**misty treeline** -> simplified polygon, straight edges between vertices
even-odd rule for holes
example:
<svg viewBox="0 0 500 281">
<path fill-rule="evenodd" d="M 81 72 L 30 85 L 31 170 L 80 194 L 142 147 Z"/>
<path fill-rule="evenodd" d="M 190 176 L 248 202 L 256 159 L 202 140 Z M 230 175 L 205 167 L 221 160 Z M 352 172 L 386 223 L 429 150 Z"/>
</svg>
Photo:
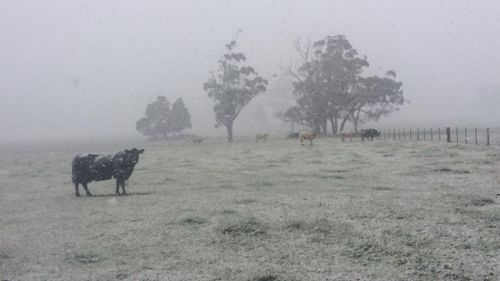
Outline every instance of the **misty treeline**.
<svg viewBox="0 0 500 281">
<path fill-rule="evenodd" d="M 286 122 L 294 122 L 307 127 L 319 134 L 326 135 L 330 132 L 334 135 L 344 130 L 347 122 L 351 122 L 356 132 L 361 125 L 370 120 L 376 121 L 396 110 L 404 103 L 402 84 L 396 80 L 396 71 L 387 71 L 383 77 L 365 75 L 365 71 L 369 66 L 366 56 L 360 56 L 343 35 L 325 37 L 315 42 L 302 44 L 300 40 L 295 40 L 293 44 L 300 61 L 296 66 L 280 67 L 293 78 L 291 91 L 297 103 L 279 116 Z M 225 126 L 228 142 L 232 142 L 234 121 L 245 106 L 258 95 L 266 91 L 268 81 L 260 76 L 254 68 L 245 64 L 247 58 L 243 53 L 236 51 L 237 44 L 234 40 L 225 45 L 226 51 L 219 60 L 217 71 L 211 72 L 208 81 L 203 84 L 203 88 L 214 103 L 213 109 L 216 118 L 214 127 Z M 136 129 L 147 136 L 158 137 L 166 137 L 170 134 L 178 134 L 191 127 L 190 115 L 181 98 L 174 103 L 171 109 L 168 100 L 160 95 L 155 102 L 147 105 L 146 116 L 137 121 Z"/>
<path fill-rule="evenodd" d="M 293 44 L 300 59 L 298 67 L 282 67 L 286 72 L 293 77 L 293 93 L 296 99 L 296 105 L 288 109 L 282 116 L 285 121 L 295 122 L 308 127 L 317 132 L 327 136 L 329 123 L 333 135 L 343 131 L 347 122 L 351 122 L 355 131 L 363 124 L 369 120 L 377 121 L 380 117 L 388 115 L 399 108 L 404 102 L 402 83 L 395 80 L 397 74 L 393 71 L 387 71 L 384 77 L 363 75 L 365 70 L 369 65 L 366 56 L 359 56 L 357 52 L 343 35 L 328 36 L 321 40 L 311 43 L 301 44 L 301 40 L 296 40 Z"/>
<path fill-rule="evenodd" d="M 359 56 L 357 52 L 343 35 L 328 36 L 321 40 L 311 43 L 301 44 L 300 40 L 296 40 L 293 44 L 301 61 L 297 67 L 281 67 L 285 72 L 293 77 L 292 88 L 297 104 L 280 115 L 285 122 L 296 122 L 309 128 L 315 132 L 327 135 L 329 123 L 333 135 L 343 131 L 347 122 L 351 122 L 356 132 L 361 124 L 371 120 L 377 121 L 380 117 L 385 116 L 398 109 L 404 102 L 402 83 L 396 80 L 396 71 L 387 71 L 384 77 L 363 75 L 369 64 L 366 56 Z M 229 143 L 233 140 L 233 127 L 234 121 L 243 108 L 257 95 L 266 91 L 268 81 L 260 76 L 253 67 L 244 65 L 246 58 L 243 53 L 235 51 L 237 43 L 233 41 L 226 45 L 226 52 L 219 61 L 219 68 L 203 86 L 208 95 L 214 102 L 214 111 L 216 115 L 216 126 L 226 126 Z"/>
<path fill-rule="evenodd" d="M 166 97 L 162 96 L 158 96 L 155 101 L 146 106 L 145 116 L 140 119 L 136 122 L 136 129 L 144 135 L 155 138 L 161 137 L 165 138 L 171 135 L 179 135 L 183 131 L 192 127 L 190 114 L 184 103 L 182 98 L 178 98 L 170 108 L 170 103 Z"/>
</svg>

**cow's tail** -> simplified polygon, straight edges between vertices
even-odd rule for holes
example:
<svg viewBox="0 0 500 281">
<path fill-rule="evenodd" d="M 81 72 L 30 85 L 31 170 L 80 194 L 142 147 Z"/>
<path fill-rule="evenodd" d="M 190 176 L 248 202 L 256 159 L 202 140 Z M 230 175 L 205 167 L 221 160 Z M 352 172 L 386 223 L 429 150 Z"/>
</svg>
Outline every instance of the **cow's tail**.
<svg viewBox="0 0 500 281">
<path fill-rule="evenodd" d="M 71 174 L 72 181 L 75 185 L 77 182 L 77 164 L 78 156 L 77 156 L 73 159 L 72 164 L 72 174 Z"/>
</svg>

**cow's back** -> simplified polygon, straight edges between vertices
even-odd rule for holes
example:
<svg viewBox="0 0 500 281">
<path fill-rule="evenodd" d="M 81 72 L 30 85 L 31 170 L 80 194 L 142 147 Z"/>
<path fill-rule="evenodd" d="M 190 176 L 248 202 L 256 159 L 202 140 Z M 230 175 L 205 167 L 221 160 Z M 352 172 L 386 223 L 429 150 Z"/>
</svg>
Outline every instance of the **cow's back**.
<svg viewBox="0 0 500 281">
<path fill-rule="evenodd" d="M 315 135 L 314 134 L 314 133 L 307 131 L 302 131 L 299 135 L 300 139 L 307 140 L 313 140 Z"/>
<path fill-rule="evenodd" d="M 112 178 L 114 169 L 112 160 L 111 156 L 107 155 L 91 154 L 80 154 L 75 156 L 72 163 L 72 179 L 74 183 L 87 183 L 92 181 L 96 181 L 107 180 Z"/>
</svg>

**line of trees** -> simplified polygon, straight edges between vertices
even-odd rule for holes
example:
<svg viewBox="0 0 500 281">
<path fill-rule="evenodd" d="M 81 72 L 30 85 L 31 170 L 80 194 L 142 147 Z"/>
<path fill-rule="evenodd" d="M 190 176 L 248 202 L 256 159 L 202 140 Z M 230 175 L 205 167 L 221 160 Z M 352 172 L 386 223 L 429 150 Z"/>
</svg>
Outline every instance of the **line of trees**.
<svg viewBox="0 0 500 281">
<path fill-rule="evenodd" d="M 361 125 L 370 120 L 378 121 L 382 116 L 387 116 L 404 104 L 402 84 L 396 80 L 396 71 L 387 71 L 383 77 L 363 75 L 369 66 L 366 56 L 360 56 L 343 34 L 326 37 L 313 43 L 302 44 L 300 40 L 296 40 L 293 44 L 300 60 L 297 67 L 282 67 L 283 70 L 293 78 L 292 86 L 296 104 L 280 115 L 285 122 L 294 122 L 305 126 L 318 133 L 328 134 L 329 123 L 333 135 L 343 131 L 347 122 L 351 122 L 356 132 Z M 234 40 L 225 45 L 226 51 L 218 61 L 218 70 L 210 73 L 210 78 L 203 84 L 203 88 L 214 103 L 213 110 L 215 114 L 215 127 L 224 126 L 226 129 L 228 142 L 232 142 L 234 121 L 245 106 L 258 95 L 266 91 L 268 81 L 260 76 L 254 68 L 245 64 L 246 56 L 236 50 L 238 44 Z M 184 130 L 191 127 L 190 115 L 181 98 L 174 103 L 171 110 L 168 100 L 160 95 L 155 102 L 147 105 L 146 116 L 137 121 L 136 129 L 147 136 L 166 137 L 170 134 L 179 134 Z"/>
<path fill-rule="evenodd" d="M 136 130 L 146 136 L 157 138 L 161 137 L 166 138 L 170 135 L 179 135 L 183 131 L 192 127 L 191 121 L 191 117 L 184 103 L 182 98 L 178 98 L 170 108 L 170 103 L 165 96 L 158 96 L 155 101 L 146 106 L 145 116 L 140 119 L 136 122 Z"/>
</svg>

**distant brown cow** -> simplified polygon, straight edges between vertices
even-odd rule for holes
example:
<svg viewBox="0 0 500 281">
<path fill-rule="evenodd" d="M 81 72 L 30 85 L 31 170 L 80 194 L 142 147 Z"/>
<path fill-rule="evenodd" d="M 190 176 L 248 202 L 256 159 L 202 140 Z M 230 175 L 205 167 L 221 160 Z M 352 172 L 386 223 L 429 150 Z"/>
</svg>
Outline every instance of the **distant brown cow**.
<svg viewBox="0 0 500 281">
<path fill-rule="evenodd" d="M 304 144 L 304 140 L 309 140 L 311 147 L 313 144 L 313 140 L 319 135 L 315 133 L 310 131 L 303 131 L 299 133 L 300 144 L 302 145 Z"/>
<path fill-rule="evenodd" d="M 356 132 L 345 132 L 341 133 L 342 142 L 346 141 L 345 140 L 345 138 L 349 138 L 352 142 L 352 138 L 358 135 L 358 133 Z"/>
<path fill-rule="evenodd" d="M 256 134 L 256 143 L 260 141 L 258 140 L 263 140 L 263 142 L 266 142 L 269 135 L 270 134 L 267 133 L 263 134 Z"/>
</svg>

